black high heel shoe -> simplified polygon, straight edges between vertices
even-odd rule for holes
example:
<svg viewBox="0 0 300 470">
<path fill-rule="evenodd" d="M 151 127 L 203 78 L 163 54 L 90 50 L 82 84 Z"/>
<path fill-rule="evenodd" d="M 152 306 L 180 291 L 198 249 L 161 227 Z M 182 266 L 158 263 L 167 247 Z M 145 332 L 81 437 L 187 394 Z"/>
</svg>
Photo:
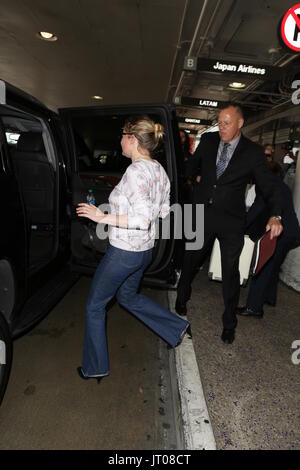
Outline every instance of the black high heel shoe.
<svg viewBox="0 0 300 470">
<path fill-rule="evenodd" d="M 77 367 L 77 372 L 80 378 L 84 380 L 87 380 L 92 378 L 93 379 L 97 379 L 97 383 L 99 384 L 103 377 L 92 377 L 86 376 L 83 374 L 82 367 Z"/>
<path fill-rule="evenodd" d="M 177 344 L 173 347 L 172 346 L 168 344 L 167 347 L 167 349 L 174 349 L 179 346 L 182 342 L 182 341 L 186 333 L 191 340 L 192 338 L 192 336 L 191 325 L 189 324 L 185 331 L 182 334 L 180 339 Z"/>
</svg>

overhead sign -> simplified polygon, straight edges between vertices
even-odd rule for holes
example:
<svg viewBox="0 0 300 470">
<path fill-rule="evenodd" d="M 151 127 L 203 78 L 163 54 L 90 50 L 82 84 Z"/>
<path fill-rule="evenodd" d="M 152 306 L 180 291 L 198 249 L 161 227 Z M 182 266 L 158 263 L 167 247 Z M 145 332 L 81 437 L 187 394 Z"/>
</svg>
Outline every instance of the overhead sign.
<svg viewBox="0 0 300 470">
<path fill-rule="evenodd" d="M 260 64 L 251 64 L 243 62 L 228 61 L 223 59 L 210 59 L 202 58 L 186 57 L 184 64 L 184 70 L 195 70 L 195 63 L 197 66 L 197 70 L 225 74 L 233 74 L 241 76 L 248 76 L 255 77 L 261 79 L 276 79 L 280 78 L 282 74 L 282 70 L 278 67 L 268 66 Z"/>
<path fill-rule="evenodd" d="M 236 63 L 220 61 L 216 61 L 212 66 L 213 70 L 218 72 L 219 71 L 223 72 L 228 72 L 251 75 L 265 75 L 266 73 L 266 68 L 262 67 L 259 67 L 243 63 Z"/>
<path fill-rule="evenodd" d="M 179 104 L 189 106 L 196 106 L 204 108 L 218 108 L 218 107 L 220 103 L 219 101 L 205 98 L 197 98 L 185 97 L 181 97 L 180 102 L 181 103 L 178 103 L 178 99 L 176 104 Z"/>
<path fill-rule="evenodd" d="M 287 47 L 293 51 L 300 52 L 300 4 L 297 4 L 289 9 L 286 13 L 282 21 L 281 26 L 281 35 L 284 42 Z"/>
<path fill-rule="evenodd" d="M 198 125 L 211 125 L 212 123 L 212 121 L 210 120 L 202 119 L 191 117 L 178 117 L 178 122 L 187 124 Z"/>
</svg>

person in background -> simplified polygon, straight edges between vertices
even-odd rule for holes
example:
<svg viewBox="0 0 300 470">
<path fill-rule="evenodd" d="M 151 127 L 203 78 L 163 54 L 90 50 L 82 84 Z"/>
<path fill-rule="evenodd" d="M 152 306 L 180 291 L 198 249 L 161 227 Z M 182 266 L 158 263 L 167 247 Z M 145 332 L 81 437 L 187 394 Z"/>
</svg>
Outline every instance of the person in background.
<svg viewBox="0 0 300 470">
<path fill-rule="evenodd" d="M 82 365 L 76 369 L 82 379 L 96 378 L 98 382 L 105 376 L 109 375 L 109 366 L 106 333 L 106 306 L 115 294 L 119 303 L 149 327 L 172 347 L 177 347 L 187 330 L 190 335 L 189 321 L 183 319 L 147 297 L 137 292 L 144 272 L 151 262 L 156 232 L 155 227 L 158 216 L 164 218 L 169 214 L 170 181 L 163 167 L 151 156 L 163 136 L 162 124 L 154 123 L 148 116 L 127 119 L 124 126 L 121 142 L 122 154 L 132 161 L 119 183 L 110 194 L 109 199 L 111 214 L 105 214 L 92 204 L 80 203 L 77 209 L 78 216 L 87 218 L 98 223 L 109 225 L 109 246 L 94 276 L 88 299 Z"/>
<path fill-rule="evenodd" d="M 192 155 L 190 149 L 191 145 L 190 143 L 190 139 L 189 135 L 185 130 L 181 129 L 180 132 L 180 136 L 181 144 L 183 152 L 184 159 L 185 161 L 188 160 L 191 155 Z"/>
<path fill-rule="evenodd" d="M 284 151 L 279 161 L 285 175 L 287 172 L 290 168 L 294 168 L 296 167 L 297 157 L 295 157 L 292 150 L 293 146 L 291 142 L 286 142 L 283 147 Z"/>
<path fill-rule="evenodd" d="M 275 252 L 272 257 L 255 277 L 252 278 L 247 299 L 246 305 L 237 309 L 237 314 L 247 317 L 251 316 L 262 318 L 264 313 L 263 308 L 264 303 L 275 306 L 277 299 L 277 290 L 280 268 L 289 250 L 297 247 L 300 243 L 300 229 L 298 220 L 294 208 L 291 190 L 282 180 L 281 166 L 278 163 L 272 162 L 268 165 L 280 182 L 280 187 L 282 194 L 283 207 L 282 214 L 282 222 L 284 229 L 281 235 L 278 237 Z M 264 233 L 264 228 L 268 219 L 268 211 L 261 193 L 258 193 L 254 202 L 247 215 L 247 227 L 246 231 L 250 237 L 255 241 Z"/>
<path fill-rule="evenodd" d="M 248 212 L 251 206 L 252 206 L 254 202 L 256 197 L 256 193 L 255 184 L 251 184 L 248 189 L 245 203 L 246 205 L 246 211 Z M 273 146 L 270 144 L 265 144 L 263 147 L 266 158 L 268 164 L 271 164 L 274 160 L 273 154 L 274 152 Z"/>
<path fill-rule="evenodd" d="M 292 146 L 292 144 L 287 142 L 286 147 L 287 152 L 284 152 L 286 153 L 282 155 L 280 162 L 281 162 L 281 166 L 282 172 L 284 176 L 284 182 L 288 185 L 291 190 L 292 191 L 293 191 L 297 164 L 298 152 L 294 154 Z"/>
<path fill-rule="evenodd" d="M 186 179 L 185 179 L 183 183 L 182 184 L 182 193 L 183 203 L 186 204 L 192 204 L 193 200 L 193 189 L 195 177 L 190 177 Z M 183 154 L 184 162 L 187 162 L 188 160 L 192 155 L 190 151 L 190 139 L 189 135 L 186 131 L 181 129 L 180 132 L 180 137 Z"/>
<path fill-rule="evenodd" d="M 264 153 L 266 156 L 268 163 L 273 161 L 274 159 L 274 155 L 273 157 L 274 151 L 273 146 L 270 144 L 265 144 L 264 147 Z"/>
</svg>

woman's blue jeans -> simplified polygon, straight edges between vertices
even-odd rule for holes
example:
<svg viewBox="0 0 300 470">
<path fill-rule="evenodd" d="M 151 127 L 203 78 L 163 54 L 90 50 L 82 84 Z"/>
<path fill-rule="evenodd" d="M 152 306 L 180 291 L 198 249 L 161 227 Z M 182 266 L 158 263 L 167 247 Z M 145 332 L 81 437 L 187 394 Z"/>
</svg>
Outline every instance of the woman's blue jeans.
<svg viewBox="0 0 300 470">
<path fill-rule="evenodd" d="M 145 270 L 152 260 L 152 249 L 141 252 L 126 251 L 109 245 L 106 253 L 97 269 L 92 282 L 87 304 L 87 313 L 84 343 L 82 370 L 85 376 L 103 376 L 109 374 L 109 365 L 106 334 L 106 305 L 116 293 L 118 302 L 144 323 L 163 339 L 173 347 L 179 342 L 182 334 L 188 328 L 189 322 L 178 316 L 149 298 L 136 292 Z"/>
</svg>

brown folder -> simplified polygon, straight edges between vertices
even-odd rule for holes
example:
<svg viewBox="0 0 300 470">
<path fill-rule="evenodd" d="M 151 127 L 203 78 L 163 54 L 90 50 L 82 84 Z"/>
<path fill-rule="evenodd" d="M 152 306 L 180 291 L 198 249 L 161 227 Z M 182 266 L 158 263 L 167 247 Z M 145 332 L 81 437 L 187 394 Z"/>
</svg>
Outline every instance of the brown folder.
<svg viewBox="0 0 300 470">
<path fill-rule="evenodd" d="M 258 274 L 265 265 L 273 255 L 275 251 L 277 242 L 277 237 L 275 237 L 271 240 L 270 236 L 271 232 L 270 230 L 267 232 L 256 241 L 253 254 L 251 270 L 251 274 L 254 276 Z"/>
</svg>

